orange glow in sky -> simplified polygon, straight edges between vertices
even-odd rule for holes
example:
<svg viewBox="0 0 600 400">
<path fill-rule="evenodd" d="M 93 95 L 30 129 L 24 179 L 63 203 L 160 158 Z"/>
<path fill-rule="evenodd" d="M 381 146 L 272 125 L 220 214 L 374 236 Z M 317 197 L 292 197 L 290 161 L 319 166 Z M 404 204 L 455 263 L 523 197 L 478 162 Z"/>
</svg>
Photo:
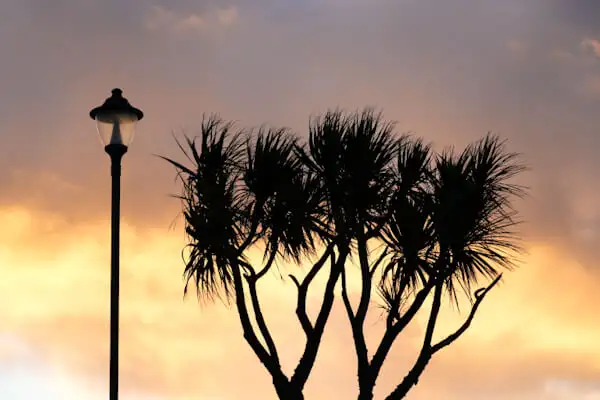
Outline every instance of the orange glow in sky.
<svg viewBox="0 0 600 400">
<path fill-rule="evenodd" d="M 109 162 L 100 145 L 88 110 L 104 101 L 113 87 L 123 87 L 125 97 L 146 113 L 122 166 L 121 385 L 123 400 L 191 400 L 276 399 L 270 378 L 243 339 L 234 306 L 199 305 L 193 294 L 183 299 L 183 221 L 177 219 L 180 203 L 168 195 L 178 192 L 174 170 L 155 154 L 183 160 L 172 135 L 196 135 L 203 114 L 217 113 L 246 127 L 266 123 L 289 127 L 306 136 L 309 116 L 336 107 L 354 109 L 372 105 L 382 108 L 387 119 L 398 121 L 398 131 L 419 134 L 439 148 L 452 144 L 460 148 L 491 130 L 508 139 L 509 150 L 521 152 L 530 169 L 522 178 L 532 194 L 517 205 L 525 220 L 521 233 L 527 250 L 518 268 L 489 293 L 469 331 L 432 361 L 409 400 L 600 400 L 600 179 L 599 88 L 600 76 L 600 4 L 584 0 L 482 1 L 476 5 L 467 0 L 377 1 L 241 2 L 175 1 L 152 4 L 145 1 L 7 0 L 0 7 L 0 160 L 0 400 L 105 399 L 108 385 L 109 237 Z M 334 307 L 319 357 L 306 389 L 306 400 L 352 399 L 357 395 L 351 336 L 340 301 Z M 287 372 L 295 366 L 304 337 L 294 315 L 294 285 L 274 275 L 260 287 L 265 310 Z M 420 344 L 425 316 L 421 316 L 398 338 L 375 391 L 380 399 L 403 377 Z M 448 307 L 442 316 L 438 335 L 451 331 L 465 316 Z M 376 307 L 367 321 L 369 342 L 377 341 L 383 329 Z M 320 294 L 313 293 L 308 306 L 315 308 Z"/>
</svg>

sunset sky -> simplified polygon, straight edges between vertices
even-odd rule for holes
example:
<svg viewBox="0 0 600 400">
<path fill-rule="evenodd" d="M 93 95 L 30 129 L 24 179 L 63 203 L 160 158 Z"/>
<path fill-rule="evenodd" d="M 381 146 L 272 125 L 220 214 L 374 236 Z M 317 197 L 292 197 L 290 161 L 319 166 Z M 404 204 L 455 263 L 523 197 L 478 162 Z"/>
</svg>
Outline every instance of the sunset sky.
<svg viewBox="0 0 600 400">
<path fill-rule="evenodd" d="M 470 331 L 451 347 L 437 354 L 409 400 L 600 400 L 600 23 L 600 1 L 594 0 L 200 0 L 0 0 L 0 274 L 0 400 L 106 400 L 108 388 L 109 236 L 109 162 L 87 112 L 104 101 L 114 86 L 146 114 L 124 161 L 122 199 L 121 390 L 123 400 L 201 400 L 276 399 L 271 380 L 243 339 L 234 308 L 199 305 L 193 295 L 183 300 L 181 249 L 184 243 L 183 222 L 177 218 L 180 204 L 168 195 L 178 191 L 174 170 L 154 154 L 182 158 L 172 136 L 197 133 L 203 113 L 217 113 L 246 127 L 266 123 L 289 126 L 305 136 L 309 116 L 337 106 L 348 109 L 377 106 L 404 132 L 413 132 L 433 142 L 438 150 L 450 144 L 460 148 L 491 130 L 507 138 L 510 150 L 521 152 L 530 169 L 521 180 L 531 188 L 530 196 L 517 205 L 527 223 L 520 228 L 527 251 L 517 269 L 488 295 Z M 340 301 L 334 308 L 319 359 L 306 388 L 306 400 L 353 399 L 357 391 L 351 338 Z M 293 314 L 294 285 L 273 278 L 262 286 L 269 320 L 289 371 L 300 353 L 302 336 Z M 379 399 L 404 376 L 422 336 L 422 320 L 402 334 L 387 363 L 375 392 Z M 439 333 L 449 332 L 466 315 L 446 309 Z M 382 332 L 376 308 L 368 323 L 372 342 Z"/>
</svg>

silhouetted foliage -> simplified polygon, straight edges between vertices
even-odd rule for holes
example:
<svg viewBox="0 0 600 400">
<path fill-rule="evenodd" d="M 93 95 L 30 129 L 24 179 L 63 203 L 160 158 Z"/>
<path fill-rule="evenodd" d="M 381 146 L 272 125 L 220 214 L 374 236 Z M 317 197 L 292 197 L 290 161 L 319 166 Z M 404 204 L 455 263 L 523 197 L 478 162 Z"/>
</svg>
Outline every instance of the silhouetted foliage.
<svg viewBox="0 0 600 400">
<path fill-rule="evenodd" d="M 233 131 L 233 125 L 213 116 L 203 121 L 201 136 L 180 145 L 192 166 L 168 159 L 177 169 L 183 185 L 181 196 L 188 240 L 184 278 L 195 285 L 199 296 L 210 300 L 218 297 L 235 301 L 245 339 L 269 372 L 280 399 L 303 399 L 302 392 L 313 367 L 338 286 L 351 328 L 357 360 L 359 399 L 372 399 L 376 380 L 394 341 L 429 298 L 433 299 L 421 349 L 413 367 L 386 399 L 402 399 L 417 382 L 432 356 L 466 331 L 484 297 L 501 278 L 501 270 L 510 270 L 519 249 L 513 229 L 518 220 L 510 201 L 524 194 L 524 189 L 510 180 L 525 169 L 497 136 L 489 135 L 458 153 L 451 149 L 438 153 L 420 139 L 394 133 L 394 125 L 369 108 L 359 112 L 330 111 L 310 121 L 306 144 L 287 130 L 262 128 L 257 131 Z M 282 370 L 277 349 L 264 318 L 256 289 L 256 282 L 273 268 L 279 258 L 301 265 L 316 260 L 302 279 L 290 273 L 298 292 L 296 314 L 306 337 L 304 350 L 292 375 L 288 377 Z M 456 305 L 460 292 L 470 297 L 472 306 L 466 320 L 458 330 L 436 344 L 432 340 L 444 293 Z M 379 293 L 385 314 L 385 334 L 370 357 L 363 326 L 374 294 Z M 307 290 L 320 271 L 328 275 L 318 315 L 312 321 L 306 312 Z M 352 259 L 360 267 L 361 287 L 358 303 L 353 305 L 346 281 Z M 263 265 L 252 265 L 246 253 L 257 244 L 264 247 Z M 482 278 L 492 282 L 471 294 L 471 288 Z"/>
</svg>

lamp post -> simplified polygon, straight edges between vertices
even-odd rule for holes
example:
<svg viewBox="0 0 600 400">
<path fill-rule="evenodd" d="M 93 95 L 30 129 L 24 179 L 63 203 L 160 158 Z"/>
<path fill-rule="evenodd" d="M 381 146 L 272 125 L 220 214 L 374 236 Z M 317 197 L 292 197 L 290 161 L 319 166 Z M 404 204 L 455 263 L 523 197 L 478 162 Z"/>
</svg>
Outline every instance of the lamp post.
<svg viewBox="0 0 600 400">
<path fill-rule="evenodd" d="M 110 301 L 110 357 L 109 400 L 118 400 L 119 330 L 119 261 L 120 205 L 120 188 L 121 160 L 133 138 L 136 122 L 143 118 L 143 112 L 131 106 L 127 100 L 122 95 L 122 89 L 112 89 L 112 95 L 102 105 L 91 110 L 90 115 L 96 122 L 99 135 L 111 160 L 112 193 L 111 210 L 111 278 Z"/>
</svg>

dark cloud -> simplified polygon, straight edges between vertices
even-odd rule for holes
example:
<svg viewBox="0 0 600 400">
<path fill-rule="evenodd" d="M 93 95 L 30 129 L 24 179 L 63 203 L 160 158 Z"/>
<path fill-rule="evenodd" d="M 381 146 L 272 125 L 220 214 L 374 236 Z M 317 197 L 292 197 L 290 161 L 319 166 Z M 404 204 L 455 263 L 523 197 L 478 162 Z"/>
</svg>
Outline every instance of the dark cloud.
<svg viewBox="0 0 600 400">
<path fill-rule="evenodd" d="M 150 4 L 141 0 L 84 2 L 27 0 L 2 3 L 0 49 L 6 55 L 0 68 L 0 92 L 8 94 L 0 100 L 0 146 L 9 150 L 0 161 L 1 168 L 21 171 L 6 173 L 0 179 L 5 203 L 27 201 L 65 213 L 64 195 L 68 192 L 81 215 L 104 215 L 105 199 L 96 192 L 107 190 L 107 162 L 95 137 L 93 124 L 86 115 L 90 108 L 103 101 L 113 86 L 122 86 L 130 100 L 147 112 L 125 166 L 125 214 L 144 224 L 164 213 L 173 219 L 178 204 L 168 201 L 167 194 L 175 190 L 173 171 L 151 154 L 179 155 L 170 133 L 183 125 L 192 136 L 204 112 L 217 112 L 242 124 L 255 125 L 264 122 L 290 126 L 304 133 L 309 115 L 333 107 L 355 108 L 370 105 L 382 107 L 387 117 L 400 122 L 398 130 L 411 130 L 440 146 L 451 144 L 461 146 L 491 130 L 508 138 L 511 148 L 521 152 L 532 170 L 525 178 L 532 188 L 532 199 L 523 203 L 531 236 L 564 238 L 579 206 L 564 200 L 596 189 L 591 171 L 598 169 L 595 154 L 600 145 L 596 124 L 597 97 L 582 94 L 586 79 L 598 71 L 598 64 L 580 48 L 580 42 L 592 34 L 597 7 L 593 1 L 473 1 L 375 1 L 367 5 L 357 2 L 315 1 L 298 3 L 263 0 L 251 4 L 231 1 L 163 1 Z M 213 15 L 214 10 L 237 6 L 239 20 L 229 30 L 173 32 L 168 25 L 149 30 L 146 21 L 158 7 L 173 18 Z M 572 175 L 587 179 L 574 185 Z M 556 58 L 557 49 L 570 56 Z M 587 228 L 594 223 L 578 219 Z"/>
<path fill-rule="evenodd" d="M 585 34 L 600 34 L 600 2 L 593 0 L 552 0 L 548 3 L 552 5 L 548 9 L 551 14 L 558 20 L 566 24 L 571 28 Z"/>
</svg>

